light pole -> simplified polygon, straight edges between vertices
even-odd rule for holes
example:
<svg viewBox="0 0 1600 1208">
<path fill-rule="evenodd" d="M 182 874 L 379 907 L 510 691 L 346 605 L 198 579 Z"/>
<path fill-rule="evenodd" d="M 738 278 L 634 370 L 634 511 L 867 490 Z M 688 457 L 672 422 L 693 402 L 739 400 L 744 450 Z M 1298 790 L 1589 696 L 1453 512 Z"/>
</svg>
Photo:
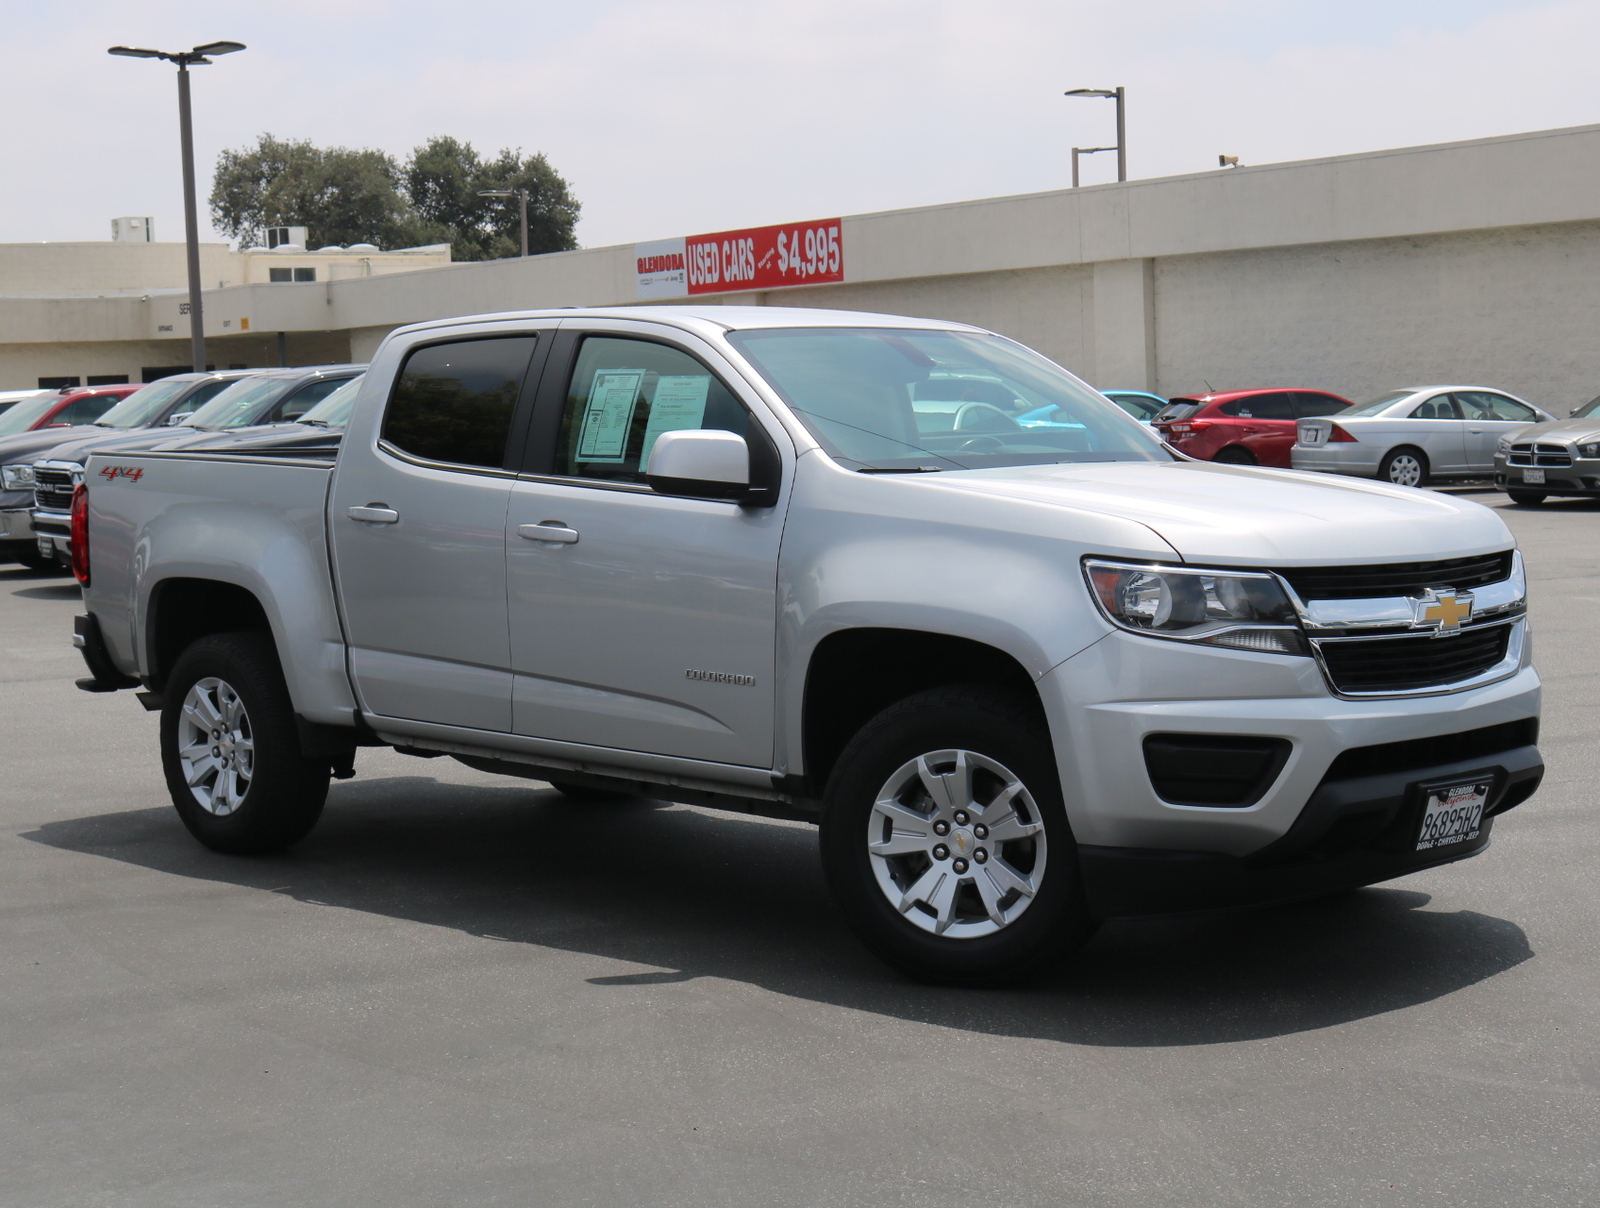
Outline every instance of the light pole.
<svg viewBox="0 0 1600 1208">
<path fill-rule="evenodd" d="M 519 197 L 520 203 L 521 256 L 526 258 L 529 254 L 528 231 L 528 189 L 496 189 L 479 191 L 478 195 L 484 197 Z"/>
<path fill-rule="evenodd" d="M 212 56 L 235 52 L 247 48 L 241 42 L 219 41 L 198 46 L 189 51 L 172 53 L 149 49 L 118 46 L 107 49 L 109 54 L 130 57 L 164 59 L 177 65 L 187 256 L 192 369 L 196 372 L 204 372 L 206 365 L 201 288 L 190 94 L 188 67 L 192 65 L 209 65 Z"/>
<path fill-rule="evenodd" d="M 1078 188 L 1080 183 L 1079 157 L 1084 155 L 1116 150 L 1116 147 L 1097 147 L 1085 148 L 1073 147 L 1071 158 L 1072 188 Z"/>
<path fill-rule="evenodd" d="M 1126 163 L 1125 109 L 1125 88 L 1121 86 L 1111 90 L 1101 89 L 1076 89 L 1067 91 L 1063 94 L 1070 97 L 1086 97 L 1115 99 L 1116 105 L 1116 124 L 1117 136 L 1115 148 L 1117 152 L 1118 172 L 1118 181 L 1123 182 L 1127 180 Z"/>
</svg>

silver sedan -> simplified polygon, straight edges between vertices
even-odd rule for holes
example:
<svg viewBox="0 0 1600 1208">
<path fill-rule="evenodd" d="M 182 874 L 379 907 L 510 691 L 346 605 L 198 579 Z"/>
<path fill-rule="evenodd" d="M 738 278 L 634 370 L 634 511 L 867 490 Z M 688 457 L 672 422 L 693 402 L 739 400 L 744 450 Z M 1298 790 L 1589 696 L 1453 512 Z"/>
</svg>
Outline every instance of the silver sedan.
<svg viewBox="0 0 1600 1208">
<path fill-rule="evenodd" d="M 1290 463 L 1297 469 L 1370 477 L 1405 486 L 1423 486 L 1432 477 L 1486 476 L 1492 473 L 1499 439 L 1528 425 L 1553 420 L 1548 413 L 1505 392 L 1481 387 L 1445 385 L 1397 389 L 1331 417 L 1299 419 Z"/>
</svg>

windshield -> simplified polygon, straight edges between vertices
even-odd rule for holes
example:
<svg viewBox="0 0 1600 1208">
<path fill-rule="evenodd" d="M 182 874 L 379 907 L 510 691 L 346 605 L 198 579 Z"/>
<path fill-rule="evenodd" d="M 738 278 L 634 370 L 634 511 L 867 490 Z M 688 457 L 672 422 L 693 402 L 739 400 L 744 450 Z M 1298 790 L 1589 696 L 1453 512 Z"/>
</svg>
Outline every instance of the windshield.
<svg viewBox="0 0 1600 1208">
<path fill-rule="evenodd" d="M 299 422 L 316 426 L 343 428 L 347 422 L 363 379 L 364 374 L 355 377 L 342 384 L 319 403 L 299 418 Z"/>
<path fill-rule="evenodd" d="M 95 421 L 98 426 L 129 429 L 144 427 L 157 418 L 166 407 L 193 384 L 189 381 L 172 381 L 168 380 L 147 385 L 129 395 Z"/>
<path fill-rule="evenodd" d="M 1389 392 L 1376 398 L 1349 408 L 1338 413 L 1341 420 L 1355 416 L 1369 416 L 1379 414 L 1402 400 L 1409 398 L 1418 393 L 1414 390 L 1400 390 Z"/>
<path fill-rule="evenodd" d="M 28 431 L 54 407 L 62 396 L 57 392 L 52 391 L 24 399 L 0 415 L 0 437 Z"/>
<path fill-rule="evenodd" d="M 832 455 L 865 470 L 941 470 L 1056 463 L 1171 459 L 1146 428 L 1073 376 L 1021 346 L 996 336 L 940 331 L 862 328 L 796 328 L 731 332 L 728 338 L 785 400 L 821 445 Z"/>
<path fill-rule="evenodd" d="M 225 429 L 250 425 L 270 409 L 274 402 L 295 383 L 291 379 L 252 377 L 234 383 L 192 414 L 182 425 L 210 429 Z"/>
</svg>

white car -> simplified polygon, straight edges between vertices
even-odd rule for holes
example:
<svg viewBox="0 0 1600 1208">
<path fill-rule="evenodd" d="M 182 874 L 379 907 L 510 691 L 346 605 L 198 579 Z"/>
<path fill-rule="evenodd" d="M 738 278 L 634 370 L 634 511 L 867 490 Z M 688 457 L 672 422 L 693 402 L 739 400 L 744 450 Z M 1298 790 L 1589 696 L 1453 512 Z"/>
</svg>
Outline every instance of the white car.
<svg viewBox="0 0 1600 1208">
<path fill-rule="evenodd" d="M 1500 439 L 1531 424 L 1553 421 L 1555 416 L 1502 391 L 1473 386 L 1436 385 L 1395 389 L 1333 417 L 1301 419 L 1297 425 L 1297 440 L 1291 451 L 1292 468 L 1374 478 L 1402 486 L 1421 487 L 1431 478 L 1487 476 L 1494 472 L 1494 459 Z"/>
</svg>

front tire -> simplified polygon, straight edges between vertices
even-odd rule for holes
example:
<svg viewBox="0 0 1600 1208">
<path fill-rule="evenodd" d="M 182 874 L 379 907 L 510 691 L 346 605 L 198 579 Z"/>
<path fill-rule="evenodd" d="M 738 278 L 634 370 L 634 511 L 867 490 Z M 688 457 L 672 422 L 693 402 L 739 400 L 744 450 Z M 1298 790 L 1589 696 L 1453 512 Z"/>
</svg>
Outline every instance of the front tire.
<svg viewBox="0 0 1600 1208">
<path fill-rule="evenodd" d="M 302 754 L 292 706 L 273 645 L 264 634 L 245 632 L 211 635 L 195 641 L 179 658 L 165 686 L 160 732 L 164 770 L 171 798 L 187 830 L 206 847 L 233 854 L 253 854 L 282 849 L 302 839 L 316 824 L 325 802 L 331 770 L 327 760 L 309 760 Z"/>
<path fill-rule="evenodd" d="M 1402 447 L 1390 451 L 1379 464 L 1378 479 L 1396 485 L 1419 488 L 1426 485 L 1429 475 L 1429 461 L 1421 450 L 1409 447 Z"/>
<path fill-rule="evenodd" d="M 920 980 L 946 984 L 991 985 L 1025 981 L 1080 947 L 1096 929 L 1083 900 L 1074 843 L 1063 807 L 1050 738 L 1043 723 L 1013 697 L 986 687 L 951 687 L 918 693 L 883 711 L 860 731 L 841 754 L 828 783 L 821 834 L 823 867 L 835 900 L 864 943 L 885 962 Z"/>
<path fill-rule="evenodd" d="M 1508 489 L 1506 493 L 1512 502 L 1517 505 L 1532 506 L 1542 505 L 1548 497 L 1547 493 L 1517 489 Z"/>
</svg>

